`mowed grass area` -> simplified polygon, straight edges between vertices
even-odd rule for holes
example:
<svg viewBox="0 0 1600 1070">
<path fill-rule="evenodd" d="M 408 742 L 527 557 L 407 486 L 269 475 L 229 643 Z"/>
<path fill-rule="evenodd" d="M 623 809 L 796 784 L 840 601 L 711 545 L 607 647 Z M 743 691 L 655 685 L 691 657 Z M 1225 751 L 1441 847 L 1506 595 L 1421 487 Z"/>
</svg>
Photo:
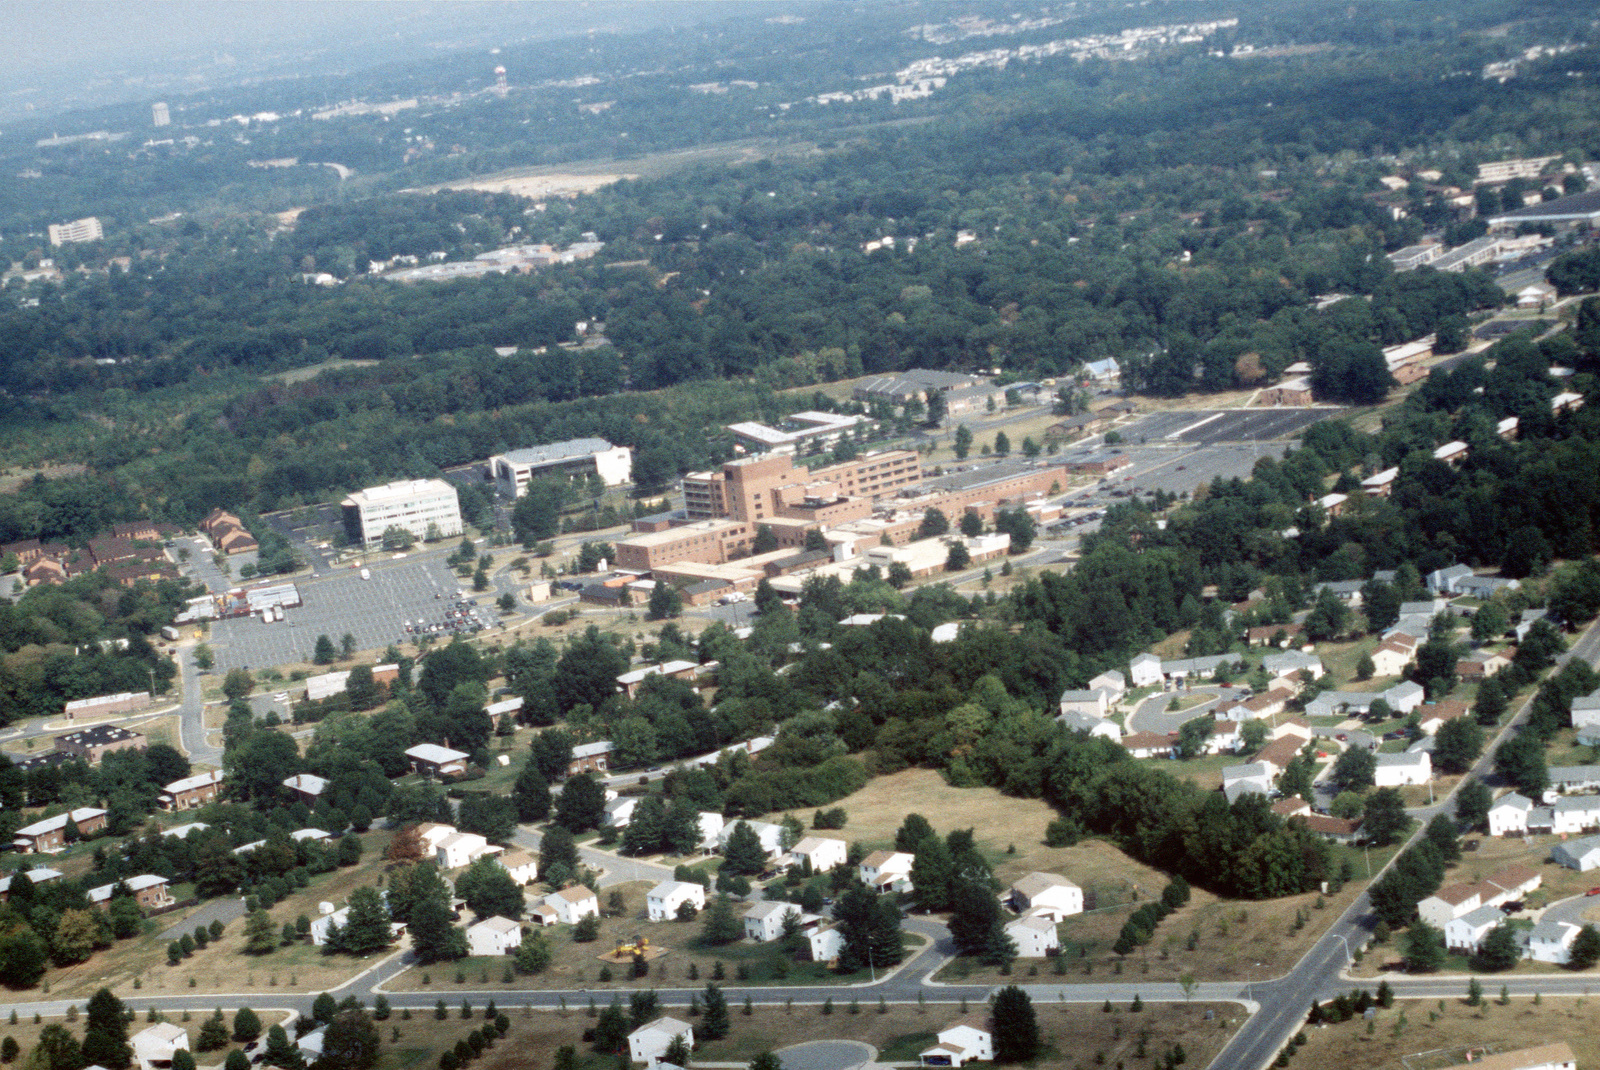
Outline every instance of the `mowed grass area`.
<svg viewBox="0 0 1600 1070">
<path fill-rule="evenodd" d="M 483 957 L 408 969 L 385 984 L 393 992 L 436 992 L 448 1002 L 451 989 L 459 984 L 504 989 L 508 991 L 588 988 L 592 992 L 621 991 L 649 987 L 694 986 L 712 979 L 720 961 L 726 984 L 847 984 L 869 980 L 868 970 L 839 975 L 820 963 L 798 962 L 781 950 L 777 942 L 757 943 L 745 939 L 723 946 L 701 946 L 705 913 L 692 922 L 647 920 L 646 896 L 652 882 L 633 882 L 605 889 L 600 899 L 604 909 L 613 891 L 622 893 L 625 909 L 618 915 L 602 918 L 598 940 L 580 943 L 573 939 L 574 926 L 558 925 L 541 930 L 554 952 L 550 967 L 538 975 L 506 975 L 510 956 Z M 600 959 L 621 944 L 631 944 L 637 938 L 647 939 L 651 947 L 666 951 L 649 959 L 647 976 L 632 978 L 630 962 L 609 963 Z M 741 921 L 748 904 L 734 902 L 735 916 Z M 906 934 L 909 948 L 920 946 L 920 938 Z M 611 980 L 601 980 L 602 970 L 608 970 Z"/>
<path fill-rule="evenodd" d="M 1084 1070 L 1097 1065 L 1148 1065 L 1175 1045 L 1182 1045 L 1191 1066 L 1206 1066 L 1229 1037 L 1242 1015 L 1235 1005 L 1198 1004 L 1150 1005 L 1138 1014 L 1121 1007 L 1107 1015 L 1094 1005 L 1034 1005 L 1048 1049 L 1032 1066 L 1065 1070 Z M 932 1045 L 935 1033 L 962 1015 L 959 1005 L 891 1006 L 882 1014 L 875 1001 L 863 1000 L 851 1014 L 848 998 L 835 1001 L 832 1014 L 823 1014 L 821 1006 L 755 1006 L 749 1017 L 733 1006 L 728 1037 L 697 1046 L 695 1062 L 743 1062 L 758 1054 L 814 1040 L 851 1039 L 870 1044 L 880 1052 L 879 1061 L 915 1062 L 919 1052 Z M 561 1012 L 510 1010 L 511 1031 L 472 1065 L 477 1070 L 548 1070 L 556 1051 L 567 1043 L 577 1048 L 580 1070 L 614 1070 L 617 1056 L 594 1053 L 581 1036 L 594 1023 L 581 1008 Z M 381 1025 L 385 1044 L 377 1070 L 432 1070 L 440 1053 L 482 1023 L 480 1007 L 472 1020 L 461 1021 L 454 1005 L 447 1020 L 437 1022 L 426 1011 L 402 1022 L 396 1016 Z M 668 1014 L 695 1023 L 682 1008 L 669 1008 Z M 1148 1061 L 1135 1054 L 1143 1036 Z M 968 1009 L 979 1014 L 985 1009 L 976 1004 Z"/>
<path fill-rule="evenodd" d="M 1359 1017 L 1344 1023 L 1306 1029 L 1307 1043 L 1293 1056 L 1292 1065 L 1307 1067 L 1337 1067 L 1341 1070 L 1391 1070 L 1405 1066 L 1420 1070 L 1461 1065 L 1468 1048 L 1506 1053 L 1562 1040 L 1571 1045 L 1579 1067 L 1600 1065 L 1600 1033 L 1595 1032 L 1592 1000 L 1546 997 L 1536 1006 L 1531 1000 L 1515 999 L 1503 1006 L 1496 1002 L 1493 982 L 1485 980 L 1486 1006 L 1474 1010 L 1458 999 L 1440 1001 L 1397 1001 L 1390 1009 L 1378 1009 L 1371 1035 Z"/>
<path fill-rule="evenodd" d="M 167 966 L 168 939 L 160 935 L 178 925 L 191 932 L 195 924 L 184 922 L 206 907 L 202 905 L 148 919 L 144 936 L 118 941 L 77 966 L 48 969 L 43 981 L 53 999 L 85 998 L 104 985 L 120 996 L 222 993 L 280 988 L 290 993 L 321 992 L 335 987 L 379 960 L 382 954 L 363 959 L 324 955 L 304 938 L 291 945 L 260 956 L 243 954 L 244 919 L 229 922 L 222 937 L 173 966 Z M 363 835 L 363 863 L 312 877 L 309 884 L 269 910 L 276 931 L 302 914 L 315 919 L 320 901 L 342 905 L 355 887 L 375 884 L 387 864 L 381 859 L 392 833 L 375 830 Z"/>
<path fill-rule="evenodd" d="M 859 843 L 867 850 L 892 848 L 895 834 L 908 813 L 921 813 L 941 835 L 956 829 L 974 828 L 976 843 L 992 856 L 1003 855 L 1012 844 L 1025 856 L 1043 843 L 1046 826 L 1057 816 L 1042 800 L 1014 798 L 989 787 L 957 788 L 950 786 L 936 770 L 912 769 L 887 776 L 874 777 L 864 788 L 832 805 L 846 809 L 849 821 L 843 830 L 818 833 Z M 809 829 L 815 807 L 790 811 Z M 781 820 L 782 812 L 763 818 L 774 823 Z"/>
</svg>

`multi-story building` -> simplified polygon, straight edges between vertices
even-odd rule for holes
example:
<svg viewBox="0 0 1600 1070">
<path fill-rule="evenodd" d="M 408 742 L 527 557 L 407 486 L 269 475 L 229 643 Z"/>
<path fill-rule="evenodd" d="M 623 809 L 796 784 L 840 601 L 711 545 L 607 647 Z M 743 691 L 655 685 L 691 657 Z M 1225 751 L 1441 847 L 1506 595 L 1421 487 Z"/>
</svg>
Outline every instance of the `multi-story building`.
<svg viewBox="0 0 1600 1070">
<path fill-rule="evenodd" d="M 82 758 L 92 765 L 98 763 L 105 754 L 131 749 L 145 750 L 148 742 L 142 734 L 116 725 L 98 725 L 94 727 L 55 737 L 53 741 L 54 749 L 58 752 Z"/>
<path fill-rule="evenodd" d="M 98 241 L 103 238 L 103 228 L 98 218 L 93 216 L 62 224 L 49 224 L 47 230 L 51 246 L 59 246 L 65 244 Z"/>
<path fill-rule="evenodd" d="M 398 527 L 410 533 L 415 539 L 456 537 L 463 533 L 457 490 L 450 484 L 438 479 L 402 481 L 366 488 L 345 498 L 342 503 L 344 526 L 350 539 L 371 548 L 381 543 L 385 531 L 392 527 Z"/>
<path fill-rule="evenodd" d="M 502 489 L 513 498 L 523 496 L 531 479 L 547 475 L 584 476 L 595 473 L 607 487 L 627 483 L 631 477 L 631 450 L 624 446 L 615 446 L 600 438 L 582 438 L 509 451 L 489 459 L 490 475 Z"/>
<path fill-rule="evenodd" d="M 165 102 L 154 102 L 152 106 L 152 125 L 156 127 L 164 127 L 170 124 L 170 108 Z"/>
<path fill-rule="evenodd" d="M 915 451 L 891 450 L 865 454 L 854 460 L 808 470 L 796 466 L 792 457 L 785 455 L 760 456 L 729 462 L 718 471 L 686 474 L 682 484 L 686 514 L 690 520 L 727 518 L 758 524 L 778 517 L 836 523 L 871 515 L 870 502 L 921 481 L 920 461 Z M 846 499 L 859 499 L 858 504 L 846 504 Z"/>
</svg>

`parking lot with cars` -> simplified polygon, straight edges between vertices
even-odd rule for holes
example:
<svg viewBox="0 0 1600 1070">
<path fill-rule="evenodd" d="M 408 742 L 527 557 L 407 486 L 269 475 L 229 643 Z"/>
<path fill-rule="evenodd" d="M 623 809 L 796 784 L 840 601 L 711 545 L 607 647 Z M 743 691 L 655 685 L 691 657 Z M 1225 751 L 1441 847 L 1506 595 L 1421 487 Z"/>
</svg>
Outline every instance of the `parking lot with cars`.
<svg viewBox="0 0 1600 1070">
<path fill-rule="evenodd" d="M 391 643 L 413 642 L 424 633 L 443 641 L 458 633 L 468 634 L 497 618 L 492 606 L 476 606 L 440 554 L 368 564 L 370 579 L 362 579 L 360 570 L 341 568 L 297 581 L 303 605 L 286 608 L 284 621 L 265 625 L 258 616 L 213 621 L 210 639 L 219 672 L 242 666 L 260 667 L 311 661 L 318 636 L 326 635 L 337 644 L 347 632 L 355 638 L 358 649 L 381 648 Z"/>
</svg>

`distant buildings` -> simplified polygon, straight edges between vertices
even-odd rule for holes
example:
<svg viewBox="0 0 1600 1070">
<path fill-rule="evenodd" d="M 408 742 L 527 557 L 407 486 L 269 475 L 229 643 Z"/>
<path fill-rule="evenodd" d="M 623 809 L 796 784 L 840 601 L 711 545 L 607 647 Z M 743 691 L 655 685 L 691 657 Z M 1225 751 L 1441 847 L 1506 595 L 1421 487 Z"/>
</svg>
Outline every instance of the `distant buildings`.
<svg viewBox="0 0 1600 1070">
<path fill-rule="evenodd" d="M 169 106 L 163 102 L 152 103 L 152 125 L 156 127 L 164 127 L 169 125 L 171 120 Z"/>
<path fill-rule="evenodd" d="M 92 216 L 62 224 L 50 224 L 47 229 L 49 241 L 52 246 L 60 246 L 64 244 L 92 242 L 102 240 L 103 236 L 103 228 L 98 218 Z"/>
<path fill-rule="evenodd" d="M 512 498 L 521 497 L 532 479 L 551 474 L 578 476 L 596 475 L 607 487 L 628 483 L 631 477 L 631 450 L 624 446 L 615 446 L 600 438 L 582 438 L 509 451 L 491 458 L 489 462 L 491 477 Z"/>
<path fill-rule="evenodd" d="M 416 540 L 453 538 L 461 535 L 463 531 L 457 491 L 450 483 L 438 479 L 395 481 L 381 486 L 366 488 L 345 498 L 342 503 L 344 526 L 351 540 L 370 548 L 381 545 L 385 532 L 394 526 L 407 532 Z"/>
</svg>

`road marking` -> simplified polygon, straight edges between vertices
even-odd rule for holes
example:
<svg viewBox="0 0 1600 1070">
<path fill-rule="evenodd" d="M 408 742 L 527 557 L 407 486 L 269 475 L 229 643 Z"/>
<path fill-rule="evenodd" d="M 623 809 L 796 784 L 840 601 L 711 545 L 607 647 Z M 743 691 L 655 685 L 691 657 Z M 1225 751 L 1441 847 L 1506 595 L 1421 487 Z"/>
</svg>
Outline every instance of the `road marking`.
<svg viewBox="0 0 1600 1070">
<path fill-rule="evenodd" d="M 1164 436 L 1168 440 L 1174 440 L 1191 431 L 1217 420 L 1221 419 L 1229 413 L 1223 412 L 1218 412 Z"/>
</svg>

